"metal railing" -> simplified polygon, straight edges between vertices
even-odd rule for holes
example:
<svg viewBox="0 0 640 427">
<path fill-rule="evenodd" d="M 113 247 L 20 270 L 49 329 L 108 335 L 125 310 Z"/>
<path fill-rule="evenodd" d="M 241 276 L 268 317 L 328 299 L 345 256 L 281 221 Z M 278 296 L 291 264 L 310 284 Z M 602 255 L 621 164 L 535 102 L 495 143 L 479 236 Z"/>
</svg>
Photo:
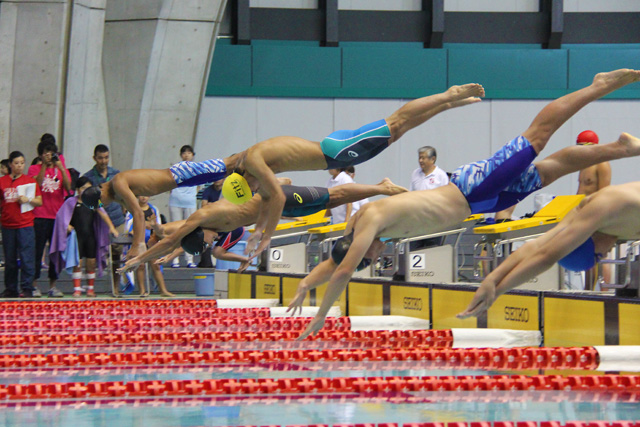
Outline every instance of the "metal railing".
<svg viewBox="0 0 640 427">
<path fill-rule="evenodd" d="M 497 267 L 498 259 L 503 254 L 502 247 L 509 244 L 534 239 L 543 235 L 543 233 L 536 234 L 507 239 L 499 239 L 492 243 L 486 241 L 477 243 L 474 246 L 473 258 L 474 262 L 473 273 L 474 277 L 479 279 L 486 277 L 486 274 L 482 276 L 480 274 L 478 265 L 475 261 L 492 261 L 488 272 L 490 272 Z M 489 247 L 491 251 L 491 255 L 480 255 L 483 247 Z M 478 248 L 481 251 L 477 254 Z"/>
</svg>

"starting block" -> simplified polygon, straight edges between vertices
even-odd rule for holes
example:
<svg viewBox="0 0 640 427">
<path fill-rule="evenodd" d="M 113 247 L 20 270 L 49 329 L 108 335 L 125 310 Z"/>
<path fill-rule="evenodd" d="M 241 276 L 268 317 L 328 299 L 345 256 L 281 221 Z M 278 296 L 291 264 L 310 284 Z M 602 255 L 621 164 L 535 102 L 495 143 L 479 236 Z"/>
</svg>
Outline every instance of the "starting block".
<svg viewBox="0 0 640 427">
<path fill-rule="evenodd" d="M 474 248 L 474 277 L 483 278 L 511 253 L 511 244 L 530 240 L 540 236 L 553 227 L 582 201 L 585 195 L 571 195 L 569 196 L 557 196 L 532 217 L 523 219 L 478 227 L 474 229 L 474 234 L 484 235 L 482 241 L 476 244 Z M 520 287 L 521 289 L 544 290 L 559 290 L 563 282 L 559 265 L 555 264 L 552 268 L 541 274 Z M 488 271 L 483 276 L 479 272 L 478 266 L 480 261 L 487 261 L 489 265 Z M 486 255 L 481 255 L 482 249 L 486 249 Z"/>
<path fill-rule="evenodd" d="M 271 240 L 271 244 L 268 250 L 261 255 L 261 264 L 266 266 L 266 271 L 269 272 L 301 274 L 308 272 L 309 258 L 308 250 L 310 237 L 309 230 L 329 222 L 329 219 L 325 217 L 325 210 L 305 217 L 299 221 L 295 221 L 279 224 Z"/>
</svg>

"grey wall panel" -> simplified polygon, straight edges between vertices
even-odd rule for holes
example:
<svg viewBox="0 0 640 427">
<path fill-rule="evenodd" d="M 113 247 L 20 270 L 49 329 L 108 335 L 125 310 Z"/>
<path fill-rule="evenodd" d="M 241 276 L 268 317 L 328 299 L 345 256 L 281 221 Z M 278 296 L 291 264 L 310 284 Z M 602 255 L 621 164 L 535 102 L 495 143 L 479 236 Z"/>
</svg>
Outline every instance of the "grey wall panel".
<svg viewBox="0 0 640 427">
<path fill-rule="evenodd" d="M 157 18 L 160 13 L 163 4 L 163 0 L 138 0 L 134 1 L 126 0 L 107 0 L 106 17 L 107 21 L 138 20 L 153 19 Z"/>
<path fill-rule="evenodd" d="M 250 98 L 234 97 L 232 98 L 206 98 L 202 105 L 195 144 L 196 158 L 200 160 L 212 158 L 223 158 L 231 154 L 246 149 L 257 141 L 256 130 L 256 112 L 257 98 Z"/>
</svg>

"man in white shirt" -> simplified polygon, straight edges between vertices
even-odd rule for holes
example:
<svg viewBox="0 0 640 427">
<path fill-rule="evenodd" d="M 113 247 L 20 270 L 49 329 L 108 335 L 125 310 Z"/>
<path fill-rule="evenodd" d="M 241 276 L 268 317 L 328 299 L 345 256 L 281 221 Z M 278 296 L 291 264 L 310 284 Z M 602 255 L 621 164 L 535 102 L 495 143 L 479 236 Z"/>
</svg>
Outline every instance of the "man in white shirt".
<svg viewBox="0 0 640 427">
<path fill-rule="evenodd" d="M 342 169 L 328 169 L 331 177 L 328 181 L 326 187 L 331 188 L 336 186 L 350 183 L 354 183 L 353 179 Z M 350 217 L 352 213 L 352 203 L 348 203 L 331 209 L 332 224 L 336 224 L 346 222 Z"/>
<path fill-rule="evenodd" d="M 369 203 L 369 199 L 368 198 L 364 198 L 358 201 L 352 202 L 352 207 L 351 216 L 353 216 L 364 204 Z M 345 173 L 347 173 L 352 179 L 355 184 L 355 167 L 353 166 L 349 166 L 345 168 Z"/>
<path fill-rule="evenodd" d="M 414 170 L 411 177 L 410 191 L 425 190 L 429 190 L 449 184 L 449 179 L 445 171 L 435 165 L 437 157 L 436 149 L 430 146 L 425 146 L 418 149 L 420 167 Z"/>
</svg>

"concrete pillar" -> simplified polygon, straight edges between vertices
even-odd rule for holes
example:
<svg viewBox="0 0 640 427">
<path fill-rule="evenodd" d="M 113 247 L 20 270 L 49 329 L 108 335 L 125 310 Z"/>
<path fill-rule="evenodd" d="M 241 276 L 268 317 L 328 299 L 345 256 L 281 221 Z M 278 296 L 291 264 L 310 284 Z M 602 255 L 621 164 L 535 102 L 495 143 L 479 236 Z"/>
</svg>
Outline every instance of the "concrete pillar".
<svg viewBox="0 0 640 427">
<path fill-rule="evenodd" d="M 29 162 L 36 154 L 36 146 L 42 133 L 49 132 L 60 138 L 64 114 L 65 82 L 67 56 L 68 22 L 71 0 L 11 0 L 0 2 L 0 154 L 4 159 L 10 151 L 21 150 Z"/>
<path fill-rule="evenodd" d="M 64 128 L 64 140 L 66 164 L 83 173 L 93 166 L 93 148 L 98 144 L 110 145 L 102 64 L 102 51 L 106 0 L 74 0 L 71 25 L 66 95 L 66 108 Z"/>
<path fill-rule="evenodd" d="M 119 169 L 140 168 L 164 168 L 179 160 L 179 147 L 184 144 L 192 144 L 195 138 L 196 124 L 216 37 L 226 0 L 145 0 L 133 2 L 126 0 L 108 0 L 103 59 L 113 163 Z"/>
</svg>

